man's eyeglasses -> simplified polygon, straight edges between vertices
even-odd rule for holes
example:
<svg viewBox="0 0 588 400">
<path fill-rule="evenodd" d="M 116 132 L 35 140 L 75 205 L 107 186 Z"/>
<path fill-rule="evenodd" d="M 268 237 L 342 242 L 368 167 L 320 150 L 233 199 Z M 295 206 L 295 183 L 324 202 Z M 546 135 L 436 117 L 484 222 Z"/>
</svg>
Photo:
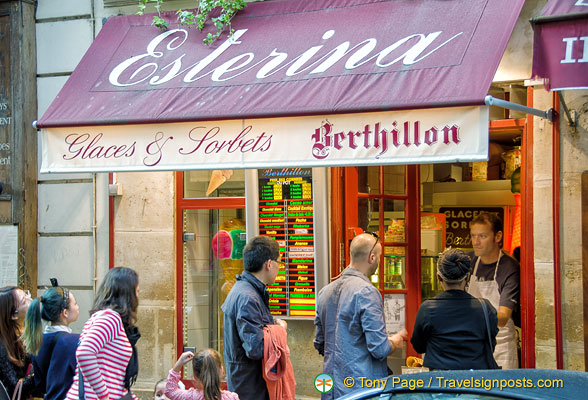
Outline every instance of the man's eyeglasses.
<svg viewBox="0 0 588 400">
<path fill-rule="evenodd" d="M 372 253 L 375 248 L 375 247 L 378 243 L 380 239 L 379 235 L 375 232 L 371 232 L 367 231 L 364 233 L 366 233 L 372 236 L 376 239 L 374 244 L 369 253 L 368 254 L 368 258 Z"/>
</svg>

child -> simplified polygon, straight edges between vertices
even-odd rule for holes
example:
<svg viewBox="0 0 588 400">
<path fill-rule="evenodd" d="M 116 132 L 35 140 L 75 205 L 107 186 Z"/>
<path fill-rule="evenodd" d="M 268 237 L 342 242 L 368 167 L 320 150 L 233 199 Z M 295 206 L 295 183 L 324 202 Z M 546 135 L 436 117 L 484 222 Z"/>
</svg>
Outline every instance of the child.
<svg viewBox="0 0 588 400">
<path fill-rule="evenodd" d="M 213 349 L 206 349 L 197 353 L 195 357 L 192 352 L 185 352 L 180 356 L 175 365 L 169 372 L 166 385 L 165 394 L 170 400 L 239 400 L 238 394 L 232 392 L 220 390 L 220 380 L 223 370 L 219 353 Z M 183 390 L 178 387 L 178 384 L 182 367 L 190 361 L 192 359 L 194 377 L 201 383 L 203 390 L 201 391 L 191 388 L 187 390 Z"/>
<path fill-rule="evenodd" d="M 167 379 L 165 378 L 158 381 L 155 386 L 153 396 L 153 400 L 169 400 L 165 395 L 165 390 Z"/>
</svg>

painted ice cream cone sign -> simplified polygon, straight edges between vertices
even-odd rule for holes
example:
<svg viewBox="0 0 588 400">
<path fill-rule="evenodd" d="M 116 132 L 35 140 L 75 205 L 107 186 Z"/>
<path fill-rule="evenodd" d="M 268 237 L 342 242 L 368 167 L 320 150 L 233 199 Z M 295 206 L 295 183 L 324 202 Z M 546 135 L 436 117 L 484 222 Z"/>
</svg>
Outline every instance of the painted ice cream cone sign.
<svg viewBox="0 0 588 400">
<path fill-rule="evenodd" d="M 229 179 L 233 175 L 233 170 L 213 170 L 211 176 L 208 188 L 206 192 L 206 196 L 208 196 L 219 187 Z"/>
<path fill-rule="evenodd" d="M 225 282 L 221 289 L 225 297 L 232 287 L 236 280 L 235 276 L 243 270 L 243 249 L 246 243 L 241 237 L 241 233 L 245 233 L 245 222 L 237 218 L 233 218 L 225 221 L 221 224 L 220 229 L 213 237 L 212 242 L 214 257 L 218 259 L 224 275 Z"/>
</svg>

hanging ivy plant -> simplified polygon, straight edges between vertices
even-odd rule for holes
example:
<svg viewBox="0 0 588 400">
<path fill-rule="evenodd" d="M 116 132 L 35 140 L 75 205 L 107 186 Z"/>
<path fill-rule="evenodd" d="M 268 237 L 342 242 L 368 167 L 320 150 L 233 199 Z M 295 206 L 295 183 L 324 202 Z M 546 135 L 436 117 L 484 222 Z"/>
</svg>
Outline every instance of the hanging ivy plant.
<svg viewBox="0 0 588 400">
<path fill-rule="evenodd" d="M 195 25 L 200 31 L 204 28 L 205 24 L 208 19 L 213 23 L 216 29 L 216 33 L 209 32 L 203 40 L 205 44 L 210 45 L 221 36 L 225 29 L 227 29 L 230 37 L 234 31 L 231 25 L 231 21 L 238 11 L 242 10 L 246 5 L 245 0 L 200 0 L 197 13 L 186 11 L 181 9 L 176 12 L 178 21 L 180 25 L 189 26 Z M 164 0 L 139 0 L 139 10 L 137 14 L 143 15 L 149 3 L 154 3 L 153 5 L 158 14 L 153 17 L 153 25 L 163 30 L 167 29 L 169 24 L 161 16 L 161 10 Z M 211 17 L 211 12 L 218 8 L 221 13 L 217 16 Z"/>
</svg>

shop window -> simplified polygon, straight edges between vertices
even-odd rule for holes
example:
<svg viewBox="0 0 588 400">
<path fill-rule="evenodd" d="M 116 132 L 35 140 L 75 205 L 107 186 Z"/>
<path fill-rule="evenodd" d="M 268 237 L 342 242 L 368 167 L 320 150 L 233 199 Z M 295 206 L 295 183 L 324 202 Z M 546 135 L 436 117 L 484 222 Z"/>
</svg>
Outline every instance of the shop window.
<svg viewBox="0 0 588 400">
<path fill-rule="evenodd" d="M 245 193 L 244 174 L 246 173 L 242 170 L 204 170 L 188 171 L 183 173 L 184 185 L 183 197 L 187 199 L 192 198 L 237 197 L 243 197 Z"/>
<path fill-rule="evenodd" d="M 211 190 L 211 178 L 214 171 L 200 171 L 178 172 L 176 181 L 177 185 L 176 213 L 178 217 L 176 226 L 177 242 L 177 294 L 178 302 L 177 313 L 178 329 L 177 334 L 178 354 L 188 349 L 214 348 L 222 354 L 223 316 L 220 307 L 236 280 L 235 276 L 243 271 L 242 250 L 246 243 L 244 181 L 244 173 L 241 169 L 233 174 Z M 184 368 L 184 379 L 192 379 L 192 368 Z"/>
</svg>

